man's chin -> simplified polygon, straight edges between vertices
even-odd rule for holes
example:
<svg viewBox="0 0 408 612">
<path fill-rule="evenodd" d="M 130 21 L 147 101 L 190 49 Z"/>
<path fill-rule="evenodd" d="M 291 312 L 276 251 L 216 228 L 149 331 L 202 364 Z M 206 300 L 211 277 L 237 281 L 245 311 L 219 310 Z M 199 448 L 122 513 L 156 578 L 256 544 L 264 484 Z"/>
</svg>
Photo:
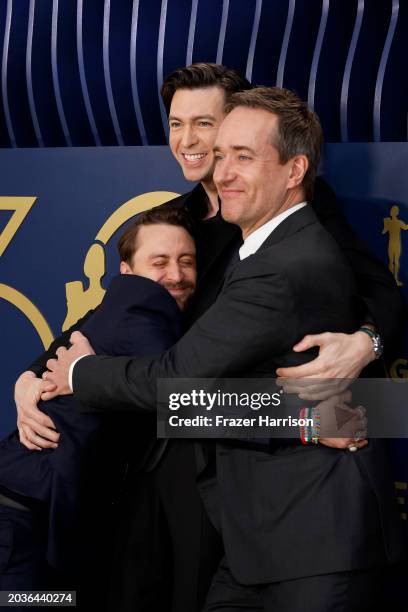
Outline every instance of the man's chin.
<svg viewBox="0 0 408 612">
<path fill-rule="evenodd" d="M 236 214 L 234 215 L 233 211 L 223 210 L 222 204 L 220 210 L 222 218 L 228 223 L 237 225 L 237 216 Z"/>
<path fill-rule="evenodd" d="M 240 220 L 242 220 L 243 214 L 243 207 L 239 201 L 233 201 L 230 199 L 224 200 L 221 198 L 220 210 L 222 218 L 227 222 L 235 225 L 239 225 Z"/>
<path fill-rule="evenodd" d="M 192 182 L 201 182 L 205 177 L 205 173 L 201 170 L 189 169 L 185 169 L 184 167 L 182 168 L 184 177 L 187 181 Z"/>
<path fill-rule="evenodd" d="M 185 179 L 190 182 L 198 182 L 207 181 L 212 175 L 211 169 L 202 167 L 197 167 L 197 168 L 185 166 L 184 164 L 179 162 Z"/>
<path fill-rule="evenodd" d="M 180 309 L 184 310 L 191 295 L 189 292 L 188 294 L 185 292 L 181 293 L 180 291 L 172 290 L 168 290 L 169 292 L 177 303 Z"/>
</svg>

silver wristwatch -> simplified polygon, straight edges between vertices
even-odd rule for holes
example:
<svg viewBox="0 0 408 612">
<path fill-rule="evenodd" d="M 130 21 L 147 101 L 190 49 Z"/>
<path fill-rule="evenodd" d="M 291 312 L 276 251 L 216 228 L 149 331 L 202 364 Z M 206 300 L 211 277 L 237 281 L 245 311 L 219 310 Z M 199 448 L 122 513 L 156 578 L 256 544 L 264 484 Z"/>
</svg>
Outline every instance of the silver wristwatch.
<svg viewBox="0 0 408 612">
<path fill-rule="evenodd" d="M 383 353 L 383 348 L 384 348 L 382 343 L 381 336 L 377 333 L 371 330 L 370 328 L 362 326 L 358 331 L 365 333 L 369 336 L 372 342 L 375 356 L 375 359 L 379 359 Z"/>
</svg>

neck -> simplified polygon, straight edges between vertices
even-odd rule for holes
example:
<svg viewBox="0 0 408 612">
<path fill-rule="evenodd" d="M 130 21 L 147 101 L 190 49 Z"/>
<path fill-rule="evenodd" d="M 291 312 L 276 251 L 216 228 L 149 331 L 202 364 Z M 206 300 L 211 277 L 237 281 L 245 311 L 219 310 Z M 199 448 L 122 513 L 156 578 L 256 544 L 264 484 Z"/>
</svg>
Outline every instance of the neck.
<svg viewBox="0 0 408 612">
<path fill-rule="evenodd" d="M 283 199 L 282 204 L 278 208 L 274 210 L 273 214 L 268 214 L 254 222 L 253 224 L 247 227 L 242 227 L 242 235 L 244 240 L 251 234 L 258 229 L 277 216 L 295 206 L 300 203 L 305 201 L 305 195 L 302 189 L 299 191 L 298 189 L 288 191 Z"/>
<path fill-rule="evenodd" d="M 205 191 L 209 201 L 209 209 L 205 219 L 213 218 L 218 212 L 219 208 L 218 193 L 214 183 L 212 179 L 209 181 L 202 181 L 201 184 Z"/>
</svg>

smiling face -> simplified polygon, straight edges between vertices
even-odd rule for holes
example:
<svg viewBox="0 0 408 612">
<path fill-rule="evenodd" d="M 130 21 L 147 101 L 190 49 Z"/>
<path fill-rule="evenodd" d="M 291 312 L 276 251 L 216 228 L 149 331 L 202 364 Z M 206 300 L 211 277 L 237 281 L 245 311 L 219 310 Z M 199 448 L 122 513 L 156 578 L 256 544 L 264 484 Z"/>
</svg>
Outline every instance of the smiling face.
<svg viewBox="0 0 408 612">
<path fill-rule="evenodd" d="M 134 274 L 145 277 L 157 282 L 167 289 L 182 310 L 184 309 L 195 288 L 196 282 L 196 269 L 195 246 L 192 236 L 182 227 L 163 223 L 159 224 L 143 225 L 139 228 L 136 238 L 135 250 L 130 263 L 122 261 L 120 265 L 121 274 Z"/>
<path fill-rule="evenodd" d="M 190 181 L 200 181 L 205 184 L 212 184 L 214 164 L 213 148 L 218 129 L 224 117 L 225 94 L 223 88 L 216 86 L 193 89 L 178 89 L 172 99 L 169 116 L 169 144 L 172 152 L 182 169 L 185 178 Z"/>
<path fill-rule="evenodd" d="M 304 156 L 297 156 L 282 165 L 277 148 L 273 144 L 278 125 L 278 116 L 260 108 L 236 107 L 225 119 L 219 130 L 215 148 L 215 164 L 214 179 L 221 201 L 221 211 L 224 219 L 241 227 L 244 238 L 278 214 L 305 199 L 301 185 L 307 166 L 307 161 Z"/>
</svg>

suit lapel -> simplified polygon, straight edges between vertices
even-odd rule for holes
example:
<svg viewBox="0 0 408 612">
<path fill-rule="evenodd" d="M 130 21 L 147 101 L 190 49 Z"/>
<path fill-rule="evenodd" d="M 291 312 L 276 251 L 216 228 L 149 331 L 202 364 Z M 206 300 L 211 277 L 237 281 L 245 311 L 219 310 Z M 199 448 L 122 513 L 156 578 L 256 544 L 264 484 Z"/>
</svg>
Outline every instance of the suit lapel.
<svg viewBox="0 0 408 612">
<path fill-rule="evenodd" d="M 318 219 L 311 206 L 307 205 L 299 210 L 292 214 L 279 224 L 277 228 L 272 232 L 260 247 L 258 251 L 264 250 L 292 235 L 300 231 L 305 227 L 311 224 L 318 222 Z"/>
</svg>

